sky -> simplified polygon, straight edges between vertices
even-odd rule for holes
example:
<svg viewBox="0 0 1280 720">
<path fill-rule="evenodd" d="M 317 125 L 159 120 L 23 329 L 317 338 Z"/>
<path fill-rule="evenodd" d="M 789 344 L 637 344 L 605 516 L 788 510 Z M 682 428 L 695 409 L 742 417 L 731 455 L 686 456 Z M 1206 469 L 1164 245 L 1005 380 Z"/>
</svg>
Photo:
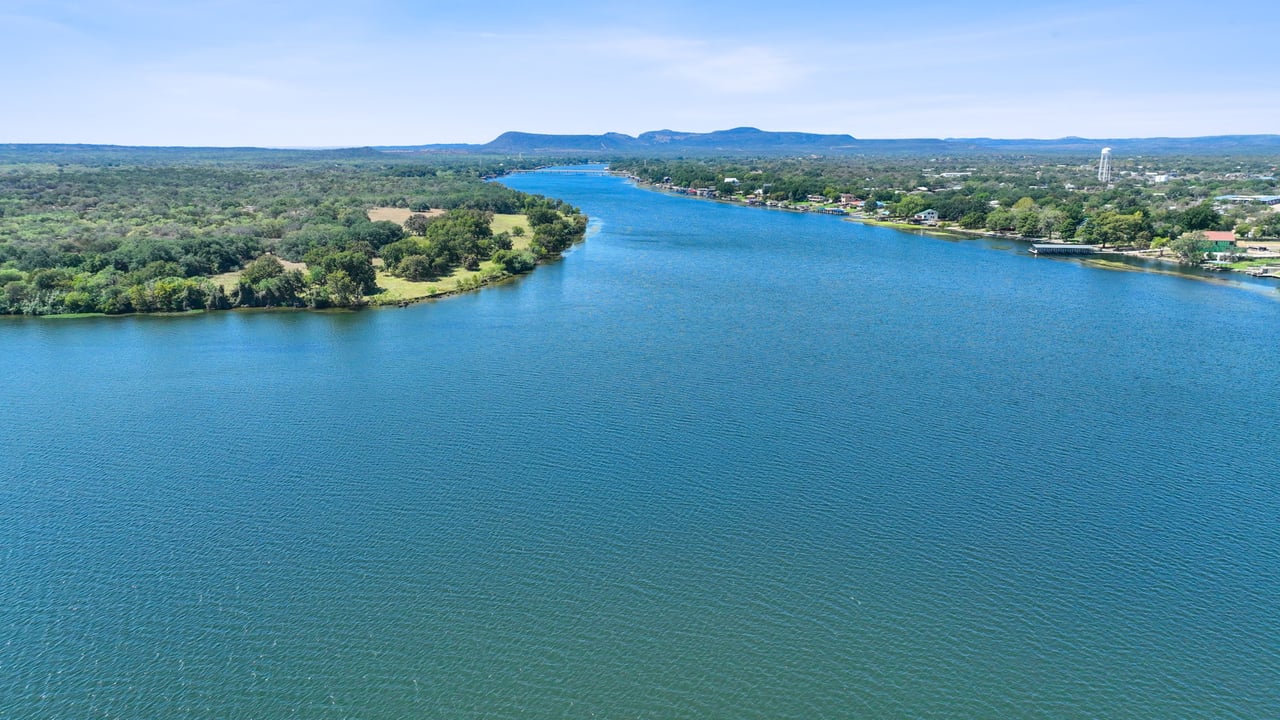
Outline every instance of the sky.
<svg viewBox="0 0 1280 720">
<path fill-rule="evenodd" d="M 506 131 L 588 134 L 666 129 L 700 132 L 746 126 L 777 130 L 851 134 L 857 138 L 956 137 L 1051 138 L 1070 136 L 1097 138 L 1280 133 L 1279 14 L 1265 2 L 1136 2 L 1084 0 L 1057 2 L 765 3 L 752 0 L 609 2 L 479 0 L 475 2 L 206 0 L 0 0 L 0 143 L 101 143 L 141 145 L 312 147 L 486 142 Z"/>
</svg>

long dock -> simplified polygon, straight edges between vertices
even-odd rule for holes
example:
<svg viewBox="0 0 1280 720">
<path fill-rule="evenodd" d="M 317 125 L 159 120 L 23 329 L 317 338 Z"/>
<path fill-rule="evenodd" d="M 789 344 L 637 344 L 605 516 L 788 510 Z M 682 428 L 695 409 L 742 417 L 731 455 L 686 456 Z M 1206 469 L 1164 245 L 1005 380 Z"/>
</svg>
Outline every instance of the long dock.
<svg viewBox="0 0 1280 720">
<path fill-rule="evenodd" d="M 1088 255 L 1095 254 L 1098 250 L 1097 246 L 1069 243 L 1046 243 L 1042 244 L 1033 244 L 1030 250 L 1033 254 L 1042 255 Z"/>
</svg>

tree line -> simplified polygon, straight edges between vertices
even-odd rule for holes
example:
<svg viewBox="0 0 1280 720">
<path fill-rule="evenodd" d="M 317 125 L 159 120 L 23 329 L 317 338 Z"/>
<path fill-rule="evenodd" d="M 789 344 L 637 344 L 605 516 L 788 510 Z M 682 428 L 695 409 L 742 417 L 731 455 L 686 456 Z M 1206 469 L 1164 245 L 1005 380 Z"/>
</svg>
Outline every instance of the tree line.
<svg viewBox="0 0 1280 720">
<path fill-rule="evenodd" d="M 215 151 L 162 151 L 141 149 L 134 155 L 112 149 L 78 155 L 68 150 L 33 149 L 27 155 L 9 148 L 0 153 L 0 314 L 27 314 L 163 312 L 240 307 L 318 307 L 358 305 L 377 290 L 375 260 L 381 256 L 389 271 L 414 279 L 435 277 L 494 258 L 509 272 L 520 272 L 582 237 L 586 221 L 574 207 L 483 181 L 507 167 L 493 160 L 407 159 L 357 152 L 346 154 L 240 151 L 224 156 Z M 533 234 L 529 252 L 513 253 L 509 234 L 495 237 L 488 227 L 494 213 L 528 213 Z M 412 217 L 408 230 L 394 222 L 368 220 L 367 209 L 378 206 L 447 211 L 439 217 Z M 240 270 L 238 281 L 225 282 L 217 276 Z M 305 263 L 305 272 L 287 262 Z"/>
</svg>

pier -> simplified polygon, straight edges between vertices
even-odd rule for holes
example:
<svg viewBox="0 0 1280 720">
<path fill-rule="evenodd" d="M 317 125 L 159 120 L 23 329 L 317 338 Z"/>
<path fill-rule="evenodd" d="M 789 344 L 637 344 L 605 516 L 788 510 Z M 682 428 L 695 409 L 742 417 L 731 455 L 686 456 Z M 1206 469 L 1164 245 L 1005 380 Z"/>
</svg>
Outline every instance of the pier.
<svg viewBox="0 0 1280 720">
<path fill-rule="evenodd" d="M 1088 255 L 1095 254 L 1098 250 L 1097 246 L 1071 243 L 1046 243 L 1042 244 L 1033 244 L 1030 249 L 1030 252 L 1037 255 Z"/>
</svg>

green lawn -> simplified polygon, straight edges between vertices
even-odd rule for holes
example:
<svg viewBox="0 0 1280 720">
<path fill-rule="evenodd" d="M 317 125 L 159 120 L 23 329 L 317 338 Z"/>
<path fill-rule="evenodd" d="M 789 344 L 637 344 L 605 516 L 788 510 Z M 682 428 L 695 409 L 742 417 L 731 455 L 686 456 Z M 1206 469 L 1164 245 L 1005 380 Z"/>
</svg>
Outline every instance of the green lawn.
<svg viewBox="0 0 1280 720">
<path fill-rule="evenodd" d="M 460 267 L 450 275 L 431 281 L 412 281 L 390 275 L 378 264 L 376 282 L 383 291 L 375 295 L 367 296 L 366 300 L 371 304 L 387 305 L 455 292 L 462 288 L 500 270 L 498 264 L 491 261 L 484 261 L 478 271 L 468 271 Z M 525 228 L 525 236 L 512 237 L 514 250 L 523 250 L 529 247 L 532 233 L 526 216 L 522 214 L 495 214 L 491 228 L 495 234 L 518 227 Z"/>
<path fill-rule="evenodd" d="M 1253 267 L 1272 265 L 1280 265 L 1280 258 L 1273 258 L 1265 259 L 1260 259 L 1248 260 L 1229 264 L 1232 269 L 1242 270 Z"/>
<path fill-rule="evenodd" d="M 496 234 L 506 231 L 510 231 L 517 227 L 522 227 L 526 234 L 521 238 L 512 237 L 515 244 L 515 249 L 522 249 L 527 246 L 529 236 L 532 231 L 530 227 L 526 216 L 522 214 L 495 214 L 491 226 L 493 233 Z M 522 242 L 526 243 L 523 247 L 519 244 Z"/>
</svg>

